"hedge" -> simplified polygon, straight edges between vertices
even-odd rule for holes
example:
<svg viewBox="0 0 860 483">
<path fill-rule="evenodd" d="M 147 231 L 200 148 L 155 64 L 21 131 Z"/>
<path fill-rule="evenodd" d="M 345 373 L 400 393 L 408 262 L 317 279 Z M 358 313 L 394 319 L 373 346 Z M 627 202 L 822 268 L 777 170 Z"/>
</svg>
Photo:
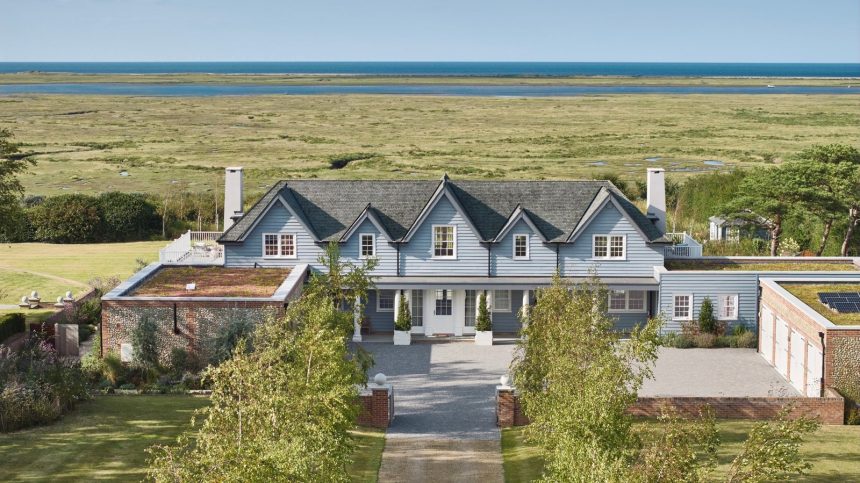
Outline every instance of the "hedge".
<svg viewBox="0 0 860 483">
<path fill-rule="evenodd" d="M 25 332 L 25 322 L 26 318 L 23 313 L 13 313 L 0 316 L 0 342 L 4 341 L 9 337 L 15 334 Z"/>
</svg>

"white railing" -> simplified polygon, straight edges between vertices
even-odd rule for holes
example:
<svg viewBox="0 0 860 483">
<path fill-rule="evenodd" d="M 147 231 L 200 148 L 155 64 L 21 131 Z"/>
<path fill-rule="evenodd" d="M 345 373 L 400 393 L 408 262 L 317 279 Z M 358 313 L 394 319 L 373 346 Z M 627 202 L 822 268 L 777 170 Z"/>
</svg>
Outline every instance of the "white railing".
<svg viewBox="0 0 860 483">
<path fill-rule="evenodd" d="M 159 252 L 159 260 L 162 264 L 175 265 L 222 265 L 224 261 L 224 254 L 223 247 L 215 242 L 222 232 L 193 232 L 189 230 L 178 238 L 174 240 Z"/>
<path fill-rule="evenodd" d="M 666 237 L 674 240 L 673 246 L 664 247 L 664 256 L 668 258 L 697 258 L 702 256 L 702 245 L 685 232 L 681 233 L 666 233 Z"/>
</svg>

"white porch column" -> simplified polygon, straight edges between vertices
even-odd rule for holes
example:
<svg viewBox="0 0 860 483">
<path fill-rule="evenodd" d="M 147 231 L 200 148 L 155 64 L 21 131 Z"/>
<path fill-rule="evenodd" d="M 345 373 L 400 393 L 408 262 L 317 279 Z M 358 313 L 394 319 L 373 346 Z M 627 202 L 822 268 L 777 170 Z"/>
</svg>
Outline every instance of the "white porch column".
<svg viewBox="0 0 860 483">
<path fill-rule="evenodd" d="M 494 296 L 494 291 L 492 290 L 488 290 L 486 291 L 487 297 L 487 306 L 491 321 L 493 320 L 493 316 Z"/>
<path fill-rule="evenodd" d="M 402 294 L 400 289 L 396 289 L 398 290 L 395 290 L 394 301 L 394 320 L 396 321 L 399 314 L 400 308 L 402 301 Z"/>
<path fill-rule="evenodd" d="M 354 306 L 354 330 L 353 341 L 358 342 L 362 341 L 361 328 L 361 300 L 360 296 L 356 296 Z"/>
<path fill-rule="evenodd" d="M 523 317 L 526 321 L 529 316 L 530 305 L 529 307 L 530 299 L 530 291 L 527 289 L 523 290 L 522 305 L 522 311 Z"/>
</svg>

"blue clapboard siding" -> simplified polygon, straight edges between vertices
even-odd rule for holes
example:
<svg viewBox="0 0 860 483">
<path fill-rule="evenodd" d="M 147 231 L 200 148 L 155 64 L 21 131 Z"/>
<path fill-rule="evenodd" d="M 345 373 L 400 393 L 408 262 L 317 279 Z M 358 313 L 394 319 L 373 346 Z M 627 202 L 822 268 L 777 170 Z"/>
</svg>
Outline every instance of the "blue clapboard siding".
<svg viewBox="0 0 860 483">
<path fill-rule="evenodd" d="M 394 312 L 392 311 L 381 312 L 377 311 L 377 291 L 368 291 L 368 300 L 364 310 L 365 317 L 369 320 L 371 332 L 392 332 L 394 329 Z"/>
<path fill-rule="evenodd" d="M 519 319 L 519 312 L 522 306 L 522 290 L 511 290 L 511 311 L 507 312 L 492 312 L 492 323 L 494 332 L 506 332 L 515 333 L 520 331 L 521 327 L 521 323 Z"/>
<path fill-rule="evenodd" d="M 638 325 L 645 324 L 648 319 L 647 313 L 610 313 L 609 316 L 615 319 L 614 329 L 619 331 L 628 332 Z"/>
<path fill-rule="evenodd" d="M 543 243 L 539 236 L 524 221 L 520 220 L 499 243 L 493 245 L 491 259 L 493 275 L 502 276 L 550 276 L 556 272 L 556 254 L 554 246 Z M 529 235 L 529 260 L 513 260 L 513 239 L 515 234 L 524 234 Z"/>
<path fill-rule="evenodd" d="M 662 246 L 649 246 L 628 219 L 622 215 L 614 205 L 608 202 L 573 244 L 563 244 L 560 249 L 560 270 L 564 276 L 587 276 L 591 267 L 596 268 L 598 275 L 607 276 L 654 276 L 654 266 L 663 266 Z M 627 252 L 626 260 L 612 261 L 598 261 L 592 259 L 592 249 L 593 237 L 597 234 L 627 235 Z"/>
<path fill-rule="evenodd" d="M 371 234 L 375 235 L 377 266 L 372 273 L 375 275 L 396 275 L 397 268 L 396 264 L 397 251 L 395 246 L 389 243 L 385 237 L 370 220 L 364 220 L 359 227 L 347 241 L 340 245 L 340 249 L 341 257 L 358 265 L 364 262 L 360 258 L 360 234 Z"/>
<path fill-rule="evenodd" d="M 415 275 L 433 275 L 437 276 L 464 275 L 482 276 L 487 274 L 488 259 L 487 248 L 481 245 L 478 237 L 471 229 L 463 217 L 456 209 L 447 198 L 443 197 L 436 205 L 408 243 L 402 246 L 401 250 L 402 268 L 402 275 L 410 276 Z M 444 260 L 432 259 L 432 225 L 456 225 L 456 259 Z"/>
<path fill-rule="evenodd" d="M 325 245 L 316 243 L 300 222 L 280 203 L 276 202 L 241 244 L 225 244 L 225 266 L 234 267 L 252 267 L 256 263 L 263 267 L 290 266 L 306 263 L 315 268 L 319 268 L 318 258 L 325 250 Z M 286 258 L 272 259 L 263 257 L 263 233 L 292 233 L 296 235 L 297 251 L 297 258 Z"/>
<path fill-rule="evenodd" d="M 769 277 L 783 279 L 794 279 L 855 277 L 860 281 L 860 272 L 766 272 L 714 271 L 670 271 L 662 275 L 660 293 L 660 309 L 668 321 L 664 331 L 679 331 L 681 321 L 672 321 L 674 295 L 693 294 L 693 320 L 697 319 L 702 301 L 708 296 L 714 304 L 715 316 L 718 312 L 717 295 L 738 294 L 738 321 L 727 322 L 731 326 L 742 323 L 753 329 L 757 323 L 758 301 L 758 278 Z"/>
</svg>

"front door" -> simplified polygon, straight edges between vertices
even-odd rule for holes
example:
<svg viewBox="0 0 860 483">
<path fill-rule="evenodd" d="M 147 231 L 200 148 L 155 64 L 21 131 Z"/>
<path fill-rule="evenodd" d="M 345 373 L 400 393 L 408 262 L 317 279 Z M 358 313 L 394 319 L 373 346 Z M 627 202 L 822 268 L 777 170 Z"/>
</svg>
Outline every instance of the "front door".
<svg viewBox="0 0 860 483">
<path fill-rule="evenodd" d="M 428 325 L 427 335 L 438 334 L 455 334 L 454 300 L 454 294 L 452 290 L 446 289 L 437 289 L 433 291 L 434 304 L 431 308 L 432 312 Z"/>
</svg>

